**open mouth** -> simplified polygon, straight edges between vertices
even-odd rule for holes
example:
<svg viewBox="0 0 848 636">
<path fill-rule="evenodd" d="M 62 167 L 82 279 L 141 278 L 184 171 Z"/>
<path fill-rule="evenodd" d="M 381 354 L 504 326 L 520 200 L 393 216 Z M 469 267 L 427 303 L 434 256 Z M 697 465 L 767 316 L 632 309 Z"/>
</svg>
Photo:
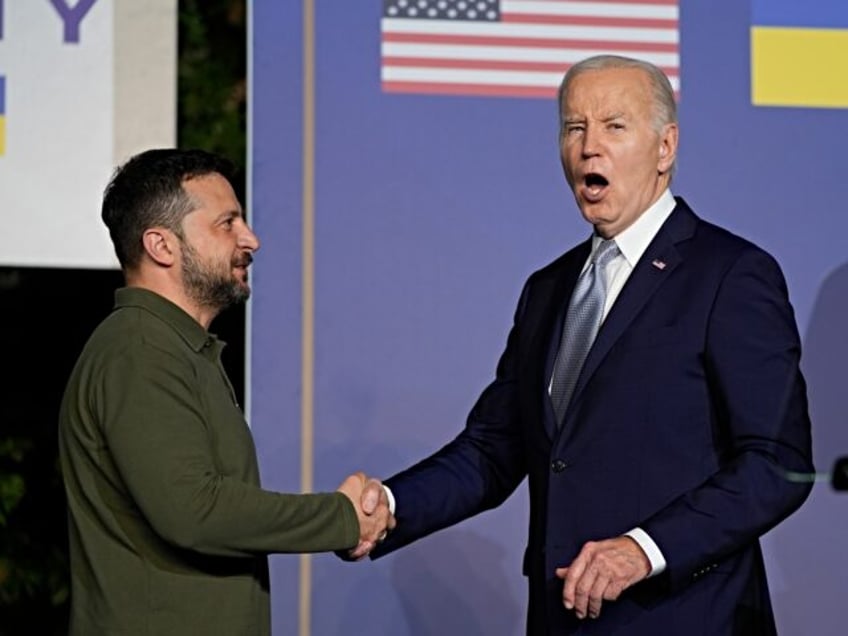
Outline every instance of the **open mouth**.
<svg viewBox="0 0 848 636">
<path fill-rule="evenodd" d="M 583 183 L 583 194 L 586 199 L 593 202 L 600 200 L 609 184 L 608 180 L 602 175 L 598 173 L 588 173 L 584 176 Z"/>
</svg>

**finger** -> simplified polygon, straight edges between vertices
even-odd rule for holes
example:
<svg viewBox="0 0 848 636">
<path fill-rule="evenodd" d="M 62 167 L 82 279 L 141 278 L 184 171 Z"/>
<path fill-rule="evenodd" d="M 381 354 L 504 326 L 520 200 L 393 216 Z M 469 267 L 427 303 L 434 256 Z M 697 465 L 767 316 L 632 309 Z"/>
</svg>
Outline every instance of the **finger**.
<svg viewBox="0 0 848 636">
<path fill-rule="evenodd" d="M 388 520 L 387 523 L 387 527 L 389 530 L 393 530 L 396 528 L 397 524 L 396 517 L 395 519 L 394 515 L 390 515 Z"/>
<path fill-rule="evenodd" d="M 362 539 L 374 542 L 379 541 L 381 536 L 387 534 L 389 513 L 384 507 L 379 507 L 375 513 L 370 516 L 363 516 L 361 520 L 362 525 L 360 533 Z"/>
<path fill-rule="evenodd" d="M 375 543 L 368 541 L 363 541 L 361 540 L 355 549 L 353 549 L 350 553 L 351 558 L 358 560 L 363 558 L 369 554 L 373 549 Z"/>
<path fill-rule="evenodd" d="M 560 568 L 555 569 L 555 575 L 559 578 L 565 581 L 568 575 L 569 569 L 570 568 L 564 567 Z"/>
<path fill-rule="evenodd" d="M 589 593 L 587 610 L 588 614 L 591 618 L 597 618 L 600 614 L 604 596 L 610 582 L 608 577 L 599 575 L 595 580 Z"/>
<path fill-rule="evenodd" d="M 586 569 L 577 582 L 575 588 L 574 601 L 573 605 L 576 616 L 581 619 L 585 618 L 587 614 L 589 601 L 589 596 L 598 574 L 591 567 Z"/>
<path fill-rule="evenodd" d="M 370 515 L 374 513 L 379 503 L 379 493 L 370 483 L 362 492 L 360 504 L 363 512 L 367 515 Z"/>
<path fill-rule="evenodd" d="M 564 602 L 566 609 L 574 609 L 575 605 L 576 589 L 577 585 L 581 578 L 586 568 L 587 558 L 584 554 L 584 549 L 578 556 L 568 567 L 568 574 L 566 578 L 563 593 Z"/>
<path fill-rule="evenodd" d="M 600 616 L 602 604 L 602 598 L 592 599 L 590 596 L 590 598 L 587 610 L 587 614 L 589 618 L 596 619 Z"/>
<path fill-rule="evenodd" d="M 364 513 L 370 515 L 374 513 L 382 503 L 387 507 L 387 499 L 384 490 L 380 481 L 372 478 L 367 480 L 361 499 L 361 505 Z"/>
</svg>

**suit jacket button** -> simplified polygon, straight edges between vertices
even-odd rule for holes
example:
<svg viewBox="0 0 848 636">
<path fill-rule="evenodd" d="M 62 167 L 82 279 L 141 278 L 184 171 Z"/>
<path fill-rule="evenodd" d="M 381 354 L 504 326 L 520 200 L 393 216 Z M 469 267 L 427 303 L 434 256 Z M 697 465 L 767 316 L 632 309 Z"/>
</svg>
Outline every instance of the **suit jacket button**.
<svg viewBox="0 0 848 636">
<path fill-rule="evenodd" d="M 559 473 L 564 471 L 569 465 L 563 460 L 557 459 L 552 462 L 551 468 L 554 473 Z"/>
</svg>

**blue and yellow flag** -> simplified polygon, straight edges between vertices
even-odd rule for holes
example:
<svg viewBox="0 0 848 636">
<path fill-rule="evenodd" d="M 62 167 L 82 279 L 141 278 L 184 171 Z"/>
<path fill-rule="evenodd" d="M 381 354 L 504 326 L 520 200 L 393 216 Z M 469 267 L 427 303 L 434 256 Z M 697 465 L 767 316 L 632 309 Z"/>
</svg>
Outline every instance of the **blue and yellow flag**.
<svg viewBox="0 0 848 636">
<path fill-rule="evenodd" d="M 5 154 L 5 77 L 0 74 L 0 155 Z"/>
<path fill-rule="evenodd" d="M 752 100 L 755 105 L 833 108 L 848 108 L 848 0 L 752 0 L 751 55 L 751 76 Z"/>
</svg>

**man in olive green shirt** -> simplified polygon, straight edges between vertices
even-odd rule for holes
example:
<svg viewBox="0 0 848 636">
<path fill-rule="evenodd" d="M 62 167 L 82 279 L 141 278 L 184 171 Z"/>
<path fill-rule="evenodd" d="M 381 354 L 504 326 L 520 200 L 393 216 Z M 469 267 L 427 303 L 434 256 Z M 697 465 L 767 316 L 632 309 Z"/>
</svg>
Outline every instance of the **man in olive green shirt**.
<svg viewBox="0 0 848 636">
<path fill-rule="evenodd" d="M 356 557 L 368 551 L 394 523 L 383 498 L 360 505 L 365 475 L 351 475 L 335 493 L 283 494 L 261 489 L 253 440 L 219 358 L 224 344 L 206 330 L 221 309 L 248 298 L 247 270 L 260 243 L 247 225 L 228 178 L 229 163 L 203 151 L 153 150 L 136 156 L 118 170 L 104 193 L 103 213 L 128 285 L 116 293 L 115 309 L 92 334 L 68 382 L 60 413 L 60 453 L 68 502 L 72 589 L 71 634 L 170 635 L 261 635 L 270 633 L 267 553 L 348 550 Z"/>
</svg>

